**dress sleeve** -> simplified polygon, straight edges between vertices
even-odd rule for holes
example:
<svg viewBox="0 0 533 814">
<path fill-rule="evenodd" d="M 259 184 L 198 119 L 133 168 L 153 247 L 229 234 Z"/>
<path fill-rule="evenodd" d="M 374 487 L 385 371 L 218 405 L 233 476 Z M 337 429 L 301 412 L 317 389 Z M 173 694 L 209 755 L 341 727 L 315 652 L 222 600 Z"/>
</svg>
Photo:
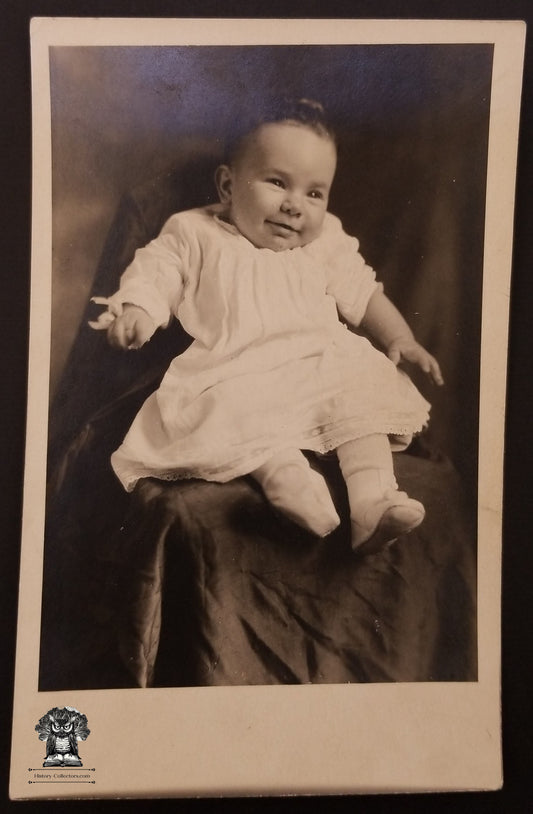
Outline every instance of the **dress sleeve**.
<svg viewBox="0 0 533 814">
<path fill-rule="evenodd" d="M 325 247 L 327 251 L 325 270 L 327 285 L 327 293 L 334 297 L 340 314 L 351 324 L 355 326 L 360 324 L 365 314 L 368 303 L 375 291 L 384 289 L 382 284 L 377 282 L 374 270 L 366 264 L 359 250 L 359 241 L 345 233 L 339 219 L 329 214 L 326 224 L 325 235 Z"/>
<path fill-rule="evenodd" d="M 121 277 L 119 290 L 108 298 L 95 298 L 94 301 L 108 306 L 108 312 L 99 319 L 100 325 L 94 324 L 93 327 L 106 327 L 114 318 L 122 313 L 122 306 L 127 303 L 140 306 L 151 316 L 157 327 L 166 327 L 181 301 L 184 285 L 184 270 L 187 265 L 187 246 L 173 215 L 165 225 L 158 237 L 136 252 L 133 260 Z"/>
</svg>

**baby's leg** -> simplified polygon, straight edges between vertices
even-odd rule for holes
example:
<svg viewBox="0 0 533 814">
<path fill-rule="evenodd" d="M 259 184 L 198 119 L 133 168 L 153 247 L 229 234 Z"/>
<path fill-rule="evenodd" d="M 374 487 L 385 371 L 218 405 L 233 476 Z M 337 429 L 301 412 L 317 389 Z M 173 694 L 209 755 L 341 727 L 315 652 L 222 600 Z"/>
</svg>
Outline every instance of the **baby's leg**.
<svg viewBox="0 0 533 814">
<path fill-rule="evenodd" d="M 352 532 L 352 548 L 361 552 L 370 553 L 379 549 L 396 539 L 399 535 L 410 531 L 422 522 L 425 512 L 422 504 L 408 497 L 406 493 L 399 491 L 394 475 L 392 455 L 387 435 L 374 434 L 340 445 L 337 450 L 340 465 L 347 487 L 350 509 Z"/>
<path fill-rule="evenodd" d="M 325 536 L 334 530 L 340 522 L 324 478 L 312 469 L 302 452 L 297 449 L 287 449 L 275 455 L 257 469 L 250 473 L 259 483 L 271 504 L 297 524 L 321 537 Z"/>
</svg>

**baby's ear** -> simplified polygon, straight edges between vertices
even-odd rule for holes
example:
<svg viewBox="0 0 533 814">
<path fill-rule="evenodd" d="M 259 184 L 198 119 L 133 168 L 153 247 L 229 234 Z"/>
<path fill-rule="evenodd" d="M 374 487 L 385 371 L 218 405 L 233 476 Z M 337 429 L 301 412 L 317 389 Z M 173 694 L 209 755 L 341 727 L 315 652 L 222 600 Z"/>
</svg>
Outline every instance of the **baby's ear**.
<svg viewBox="0 0 533 814">
<path fill-rule="evenodd" d="M 230 167 L 226 165 L 220 165 L 215 172 L 215 181 L 219 197 L 221 203 L 228 203 L 231 201 L 232 187 L 232 173 Z"/>
</svg>

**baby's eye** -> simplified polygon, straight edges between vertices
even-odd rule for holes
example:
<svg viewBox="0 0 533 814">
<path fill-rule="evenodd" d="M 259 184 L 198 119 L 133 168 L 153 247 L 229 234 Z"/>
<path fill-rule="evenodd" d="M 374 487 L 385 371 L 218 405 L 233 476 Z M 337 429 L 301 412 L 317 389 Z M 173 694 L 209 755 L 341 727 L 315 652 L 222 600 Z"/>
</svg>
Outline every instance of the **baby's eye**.
<svg viewBox="0 0 533 814">
<path fill-rule="evenodd" d="M 278 178 L 273 177 L 267 179 L 267 182 L 281 188 L 284 186 L 282 180 Z"/>
<path fill-rule="evenodd" d="M 309 198 L 310 197 L 317 200 L 323 200 L 324 196 L 324 194 L 319 190 L 312 190 L 307 194 L 309 194 Z"/>
</svg>

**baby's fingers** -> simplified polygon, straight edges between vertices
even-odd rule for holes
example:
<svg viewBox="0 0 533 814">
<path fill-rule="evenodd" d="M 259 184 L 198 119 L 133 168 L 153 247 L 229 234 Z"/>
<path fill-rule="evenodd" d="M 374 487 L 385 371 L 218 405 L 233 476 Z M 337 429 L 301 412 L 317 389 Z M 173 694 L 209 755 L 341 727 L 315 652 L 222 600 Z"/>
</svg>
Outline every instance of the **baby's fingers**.
<svg viewBox="0 0 533 814">
<path fill-rule="evenodd" d="M 107 333 L 107 337 L 110 344 L 115 348 L 128 349 L 131 345 L 135 337 L 135 326 L 131 324 L 131 322 L 124 317 L 117 317 L 110 326 Z"/>
<path fill-rule="evenodd" d="M 434 366 L 431 373 L 434 382 L 439 386 L 444 385 L 444 379 L 442 375 L 440 367 L 436 361 L 437 360 L 433 360 L 434 362 Z"/>
<path fill-rule="evenodd" d="M 393 348 L 389 349 L 388 354 L 388 358 L 397 366 L 399 363 L 401 359 L 401 353 L 399 349 L 393 347 Z"/>
<path fill-rule="evenodd" d="M 444 381 L 441 372 L 440 367 L 436 359 L 424 349 L 419 348 L 411 360 L 417 364 L 433 381 L 437 385 L 443 385 Z"/>
<path fill-rule="evenodd" d="M 436 385 L 441 386 L 444 384 L 444 381 L 439 364 L 435 358 L 431 356 L 429 356 L 427 368 L 423 369 L 429 374 L 433 381 Z"/>
</svg>

